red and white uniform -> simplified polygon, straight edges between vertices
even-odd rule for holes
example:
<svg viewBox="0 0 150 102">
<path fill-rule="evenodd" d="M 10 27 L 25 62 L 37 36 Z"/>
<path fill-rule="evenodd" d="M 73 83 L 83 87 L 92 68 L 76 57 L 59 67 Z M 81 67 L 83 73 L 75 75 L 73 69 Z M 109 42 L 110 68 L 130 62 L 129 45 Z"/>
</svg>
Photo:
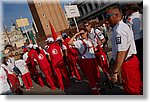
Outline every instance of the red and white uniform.
<svg viewBox="0 0 150 102">
<path fill-rule="evenodd" d="M 88 39 L 90 39 L 94 45 L 94 47 L 98 50 L 96 51 L 95 52 L 96 58 L 98 65 L 102 68 L 105 73 L 108 73 L 108 66 L 106 52 L 105 54 L 103 47 L 102 49 L 103 45 L 99 46 L 101 45 L 98 45 L 98 41 L 102 40 L 103 38 L 104 40 L 104 37 L 100 30 L 96 29 L 94 29 L 92 28 L 90 33 L 88 35 Z"/>
<path fill-rule="evenodd" d="M 32 79 L 31 79 L 29 71 L 26 65 L 25 61 L 20 59 L 20 60 L 15 61 L 15 64 L 17 68 L 21 71 L 22 75 L 22 79 L 24 84 L 27 90 L 28 89 L 29 89 L 34 86 L 32 84 Z"/>
<path fill-rule="evenodd" d="M 10 87 L 7 80 L 7 74 L 3 68 L 1 66 L 0 71 L 0 94 L 2 94 L 8 91 L 10 91 Z"/>
<path fill-rule="evenodd" d="M 48 49 L 47 50 L 48 54 L 49 53 L 51 59 L 52 65 L 53 68 L 57 78 L 59 87 L 63 90 L 64 90 L 64 86 L 62 78 L 63 76 L 66 80 L 66 83 L 68 87 L 70 85 L 70 81 L 68 75 L 67 70 L 65 66 L 63 58 L 61 53 L 61 49 L 60 46 L 54 43 L 52 44 L 50 44 Z"/>
<path fill-rule="evenodd" d="M 68 65 L 70 69 L 71 75 L 73 78 L 74 76 L 78 79 L 76 80 L 81 80 L 81 77 L 78 71 L 76 64 L 77 62 L 76 63 L 78 56 L 78 52 L 76 48 L 68 44 L 68 43 L 70 40 L 70 38 L 66 38 L 63 43 L 67 48 L 67 55 L 68 61 Z"/>
<path fill-rule="evenodd" d="M 40 51 L 39 55 L 38 53 L 35 54 L 35 58 L 37 61 L 41 69 L 45 76 L 47 82 L 50 86 L 52 90 L 55 90 L 57 88 L 55 86 L 52 77 L 53 79 L 52 71 L 49 63 L 46 57 L 46 55 L 44 51 L 45 50 L 40 50 Z"/>
<path fill-rule="evenodd" d="M 23 60 L 26 62 L 28 58 L 28 52 L 25 52 L 23 55 Z"/>
<path fill-rule="evenodd" d="M 31 63 L 31 66 L 29 66 L 29 70 L 31 74 L 31 76 L 37 75 L 36 76 L 39 82 L 40 86 L 42 86 L 43 88 L 44 84 L 42 80 L 42 79 L 38 73 L 37 69 L 36 68 L 36 64 L 34 60 L 35 58 L 36 51 L 34 49 L 30 49 L 30 51 L 28 53 L 28 57 L 27 61 Z"/>
<path fill-rule="evenodd" d="M 98 67 L 98 65 L 95 59 L 95 56 L 93 44 L 88 40 L 86 40 L 84 39 L 83 41 L 79 40 L 75 41 L 74 44 L 77 49 L 78 49 L 81 54 L 83 54 L 82 57 L 83 58 L 77 61 L 77 62 L 79 66 L 80 67 L 87 78 L 89 82 L 91 89 L 92 87 L 93 94 L 99 94 L 94 92 L 97 91 L 96 83 L 100 78 L 100 72 L 97 73 Z M 86 52 L 85 51 L 85 46 L 87 47 Z M 84 42 L 85 44 L 82 43 Z"/>
<path fill-rule="evenodd" d="M 133 32 L 131 28 L 129 28 L 129 26 L 122 21 L 121 21 L 113 28 L 112 41 L 112 56 L 114 60 L 115 60 L 117 53 L 117 52 L 122 51 L 127 51 L 129 49 L 128 53 L 121 67 L 122 69 L 121 71 L 123 82 L 124 91 L 128 94 L 133 94 L 135 95 L 143 93 L 141 92 L 143 88 L 141 78 L 140 71 L 139 62 L 136 56 L 135 57 L 136 52 L 137 54 L 134 39 Z"/>
<path fill-rule="evenodd" d="M 18 78 L 13 72 L 12 67 L 8 61 L 9 64 L 7 66 L 4 64 L 1 65 L 1 67 L 2 67 L 7 71 L 8 75 L 7 74 L 8 79 L 10 82 L 11 86 L 10 86 L 13 93 L 20 85 L 20 83 Z"/>
</svg>

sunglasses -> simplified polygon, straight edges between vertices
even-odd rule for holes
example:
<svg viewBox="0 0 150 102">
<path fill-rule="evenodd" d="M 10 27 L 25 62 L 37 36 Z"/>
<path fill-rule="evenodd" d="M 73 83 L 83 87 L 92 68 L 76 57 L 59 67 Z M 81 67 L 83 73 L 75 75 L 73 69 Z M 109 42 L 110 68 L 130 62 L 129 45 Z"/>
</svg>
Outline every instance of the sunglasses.
<svg viewBox="0 0 150 102">
<path fill-rule="evenodd" d="M 80 33 L 80 35 L 86 34 L 84 33 Z"/>
<path fill-rule="evenodd" d="M 108 19 L 115 14 L 108 13 L 107 15 L 106 13 L 106 19 Z"/>
</svg>

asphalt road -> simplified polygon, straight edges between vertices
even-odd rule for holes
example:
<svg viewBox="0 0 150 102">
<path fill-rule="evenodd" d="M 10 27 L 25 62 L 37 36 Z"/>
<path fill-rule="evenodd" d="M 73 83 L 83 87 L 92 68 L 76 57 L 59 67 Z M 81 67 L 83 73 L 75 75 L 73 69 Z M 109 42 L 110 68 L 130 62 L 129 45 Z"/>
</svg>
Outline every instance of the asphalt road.
<svg viewBox="0 0 150 102">
<path fill-rule="evenodd" d="M 76 82 L 75 79 L 71 79 L 71 86 L 63 91 L 64 90 L 57 89 L 53 91 L 54 90 L 52 90 L 47 86 L 45 81 L 44 80 L 45 85 L 46 86 L 42 87 L 37 83 L 34 80 L 33 83 L 33 87 L 34 85 L 33 89 L 32 89 L 29 91 L 25 91 L 25 88 L 22 88 L 23 92 L 24 90 L 24 95 L 92 95 L 92 92 L 88 84 L 88 83 L 82 73 L 81 72 L 82 78 L 83 80 L 80 82 Z M 107 85 L 103 85 L 101 91 L 100 89 L 100 94 L 103 95 L 124 95 L 122 86 L 120 85 L 116 85 L 111 89 L 110 90 L 109 85 L 105 84 Z M 103 82 L 105 79 L 103 72 L 101 70 L 101 77 L 100 82 Z"/>
</svg>

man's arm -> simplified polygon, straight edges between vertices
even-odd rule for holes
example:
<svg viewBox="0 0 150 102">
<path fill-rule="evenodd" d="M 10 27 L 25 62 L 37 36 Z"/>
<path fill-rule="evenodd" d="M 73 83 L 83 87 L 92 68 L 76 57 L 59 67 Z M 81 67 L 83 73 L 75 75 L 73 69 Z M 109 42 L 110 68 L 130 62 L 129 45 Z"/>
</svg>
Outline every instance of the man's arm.
<svg viewBox="0 0 150 102">
<path fill-rule="evenodd" d="M 76 33 L 73 37 L 72 37 L 68 43 L 69 45 L 73 45 L 73 42 L 76 37 L 80 35 L 81 32 Z"/>
<path fill-rule="evenodd" d="M 115 61 L 114 69 L 113 72 L 113 76 L 114 80 L 118 81 L 117 80 L 117 76 L 118 72 L 122 65 L 124 61 L 126 55 L 126 51 L 119 51 L 117 54 Z"/>
</svg>

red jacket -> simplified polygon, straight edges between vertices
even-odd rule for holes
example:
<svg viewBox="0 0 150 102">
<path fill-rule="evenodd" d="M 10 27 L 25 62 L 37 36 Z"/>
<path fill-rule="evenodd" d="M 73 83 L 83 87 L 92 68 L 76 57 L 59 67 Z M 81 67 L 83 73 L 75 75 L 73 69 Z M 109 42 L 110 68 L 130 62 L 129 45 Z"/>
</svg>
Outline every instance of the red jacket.
<svg viewBox="0 0 150 102">
<path fill-rule="evenodd" d="M 63 59 L 61 51 L 61 47 L 58 45 L 54 43 L 52 44 L 50 44 L 48 49 L 47 50 L 47 51 L 50 55 L 51 60 L 52 64 L 53 67 L 58 66 L 62 61 L 63 63 Z"/>
<path fill-rule="evenodd" d="M 45 52 L 42 50 L 41 49 L 39 54 L 37 53 L 35 54 L 35 58 L 37 61 L 42 70 L 44 70 L 48 68 L 50 68 L 50 64 L 47 59 L 46 56 Z"/>
<path fill-rule="evenodd" d="M 34 60 L 36 52 L 34 49 L 31 49 L 28 53 L 28 57 L 27 61 L 31 63 L 33 66 L 34 64 Z"/>
<path fill-rule="evenodd" d="M 70 41 L 70 38 L 66 38 L 63 43 L 67 48 L 67 56 L 69 60 L 76 60 L 78 57 L 78 49 L 77 49 L 67 43 Z"/>
</svg>

